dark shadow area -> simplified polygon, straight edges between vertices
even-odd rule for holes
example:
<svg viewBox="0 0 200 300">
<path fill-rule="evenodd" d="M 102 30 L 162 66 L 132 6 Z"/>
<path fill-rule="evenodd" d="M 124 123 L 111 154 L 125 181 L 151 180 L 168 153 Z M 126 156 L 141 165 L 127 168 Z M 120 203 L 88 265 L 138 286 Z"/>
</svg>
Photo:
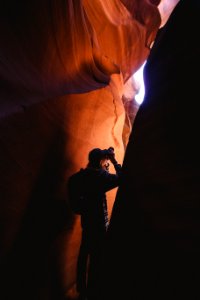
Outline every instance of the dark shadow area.
<svg viewBox="0 0 200 300">
<path fill-rule="evenodd" d="M 11 251 L 7 254 L 1 267 L 2 278 L 1 279 L 1 299 L 37 299 L 64 299 L 64 291 L 62 291 L 58 274 L 57 256 L 60 250 L 56 248 L 56 240 L 59 235 L 73 224 L 73 219 L 66 202 L 65 195 L 59 194 L 59 188 L 63 182 L 63 152 L 64 144 L 63 133 L 57 132 L 54 140 L 49 149 L 49 153 L 46 153 L 45 159 L 27 207 L 23 218 L 21 222 L 21 228 L 12 247 Z"/>
</svg>

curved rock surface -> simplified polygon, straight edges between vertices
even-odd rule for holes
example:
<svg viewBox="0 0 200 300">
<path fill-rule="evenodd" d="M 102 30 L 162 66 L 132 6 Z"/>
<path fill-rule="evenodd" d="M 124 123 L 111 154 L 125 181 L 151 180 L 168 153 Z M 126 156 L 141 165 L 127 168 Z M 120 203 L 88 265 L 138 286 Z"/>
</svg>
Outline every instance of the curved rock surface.
<svg viewBox="0 0 200 300">
<path fill-rule="evenodd" d="M 126 111 L 122 101 L 126 82 L 148 57 L 150 44 L 154 40 L 161 21 L 157 6 L 160 1 L 138 1 L 70 0 L 66 1 L 58 0 L 34 1 L 10 1 L 3 4 L 0 14 L 1 45 L 0 50 L 0 74 L 1 80 L 0 99 L 0 170 L 1 182 L 0 187 L 1 201 L 0 206 L 1 228 L 1 275 L 2 291 L 8 300 L 18 297 L 22 299 L 69 299 L 75 276 L 75 267 L 80 235 L 79 219 L 71 213 L 66 196 L 66 182 L 69 175 L 86 164 L 88 151 L 92 148 L 114 146 L 118 160 L 122 164 L 130 129 L 124 134 Z M 109 194 L 111 212 L 116 190 Z"/>
</svg>

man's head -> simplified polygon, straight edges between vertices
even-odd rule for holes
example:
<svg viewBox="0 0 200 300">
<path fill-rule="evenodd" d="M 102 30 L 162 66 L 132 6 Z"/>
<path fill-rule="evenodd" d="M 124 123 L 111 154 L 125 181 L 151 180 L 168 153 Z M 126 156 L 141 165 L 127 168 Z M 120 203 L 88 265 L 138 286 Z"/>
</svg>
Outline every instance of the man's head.
<svg viewBox="0 0 200 300">
<path fill-rule="evenodd" d="M 103 168 L 107 170 L 108 171 L 109 164 L 108 159 L 109 161 L 109 149 L 103 149 L 103 150 L 99 148 L 93 148 L 89 153 L 88 157 L 89 161 L 89 165 L 95 168 Z"/>
</svg>

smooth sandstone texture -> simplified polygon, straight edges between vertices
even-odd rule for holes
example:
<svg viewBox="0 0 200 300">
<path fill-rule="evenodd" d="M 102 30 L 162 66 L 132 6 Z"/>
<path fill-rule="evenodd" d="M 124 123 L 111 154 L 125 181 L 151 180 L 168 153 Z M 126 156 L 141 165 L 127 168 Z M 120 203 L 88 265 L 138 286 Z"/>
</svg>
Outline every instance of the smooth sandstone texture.
<svg viewBox="0 0 200 300">
<path fill-rule="evenodd" d="M 103 292 L 100 299 L 134 299 L 141 300 L 145 299 L 168 300 L 196 299 L 200 298 L 199 289 L 200 218 L 200 203 L 199 166 L 200 168 L 199 121 L 199 79 L 197 75 L 200 67 L 198 56 L 200 52 L 197 36 L 199 31 L 198 27 L 200 8 L 199 1 L 182 0 L 178 3 L 164 27 L 159 31 L 145 66 L 144 75 L 146 91 L 145 98 L 137 113 L 127 147 L 123 165 L 124 179 L 118 190 L 112 213 L 107 247 L 106 270 L 101 285 Z"/>
<path fill-rule="evenodd" d="M 124 134 L 126 114 L 122 99 L 126 82 L 141 65 L 149 54 L 149 45 L 154 39 L 160 24 L 160 16 L 157 8 L 148 1 L 121 1 L 117 0 L 107 1 L 102 0 L 88 1 L 35 0 L 37 1 L 10 1 L 5 3 L 0 13 L 0 75 L 1 79 L 0 100 L 0 193 L 1 197 L 0 208 L 1 230 L 1 299 L 11 299 L 16 298 L 29 300 L 40 299 L 44 300 L 69 298 L 75 279 L 75 267 L 80 235 L 79 219 L 73 215 L 69 207 L 66 194 L 66 183 L 69 175 L 86 164 L 88 151 L 92 148 L 114 146 L 118 160 L 122 164 L 130 129 Z M 116 190 L 109 194 L 109 209 L 111 213 Z"/>
</svg>

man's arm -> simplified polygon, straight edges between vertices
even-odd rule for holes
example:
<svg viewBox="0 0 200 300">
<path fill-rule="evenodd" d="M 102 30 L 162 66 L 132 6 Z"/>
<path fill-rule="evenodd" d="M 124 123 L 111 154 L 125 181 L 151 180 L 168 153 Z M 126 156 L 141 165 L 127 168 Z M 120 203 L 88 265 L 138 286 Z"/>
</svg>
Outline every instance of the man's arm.
<svg viewBox="0 0 200 300">
<path fill-rule="evenodd" d="M 111 174 L 106 171 L 104 174 L 105 184 L 105 192 L 106 192 L 118 186 L 119 185 L 122 173 L 122 168 L 121 164 L 118 163 L 115 157 L 114 149 L 112 150 L 110 150 L 109 160 L 110 160 L 114 167 L 116 172 L 116 174 Z"/>
</svg>

